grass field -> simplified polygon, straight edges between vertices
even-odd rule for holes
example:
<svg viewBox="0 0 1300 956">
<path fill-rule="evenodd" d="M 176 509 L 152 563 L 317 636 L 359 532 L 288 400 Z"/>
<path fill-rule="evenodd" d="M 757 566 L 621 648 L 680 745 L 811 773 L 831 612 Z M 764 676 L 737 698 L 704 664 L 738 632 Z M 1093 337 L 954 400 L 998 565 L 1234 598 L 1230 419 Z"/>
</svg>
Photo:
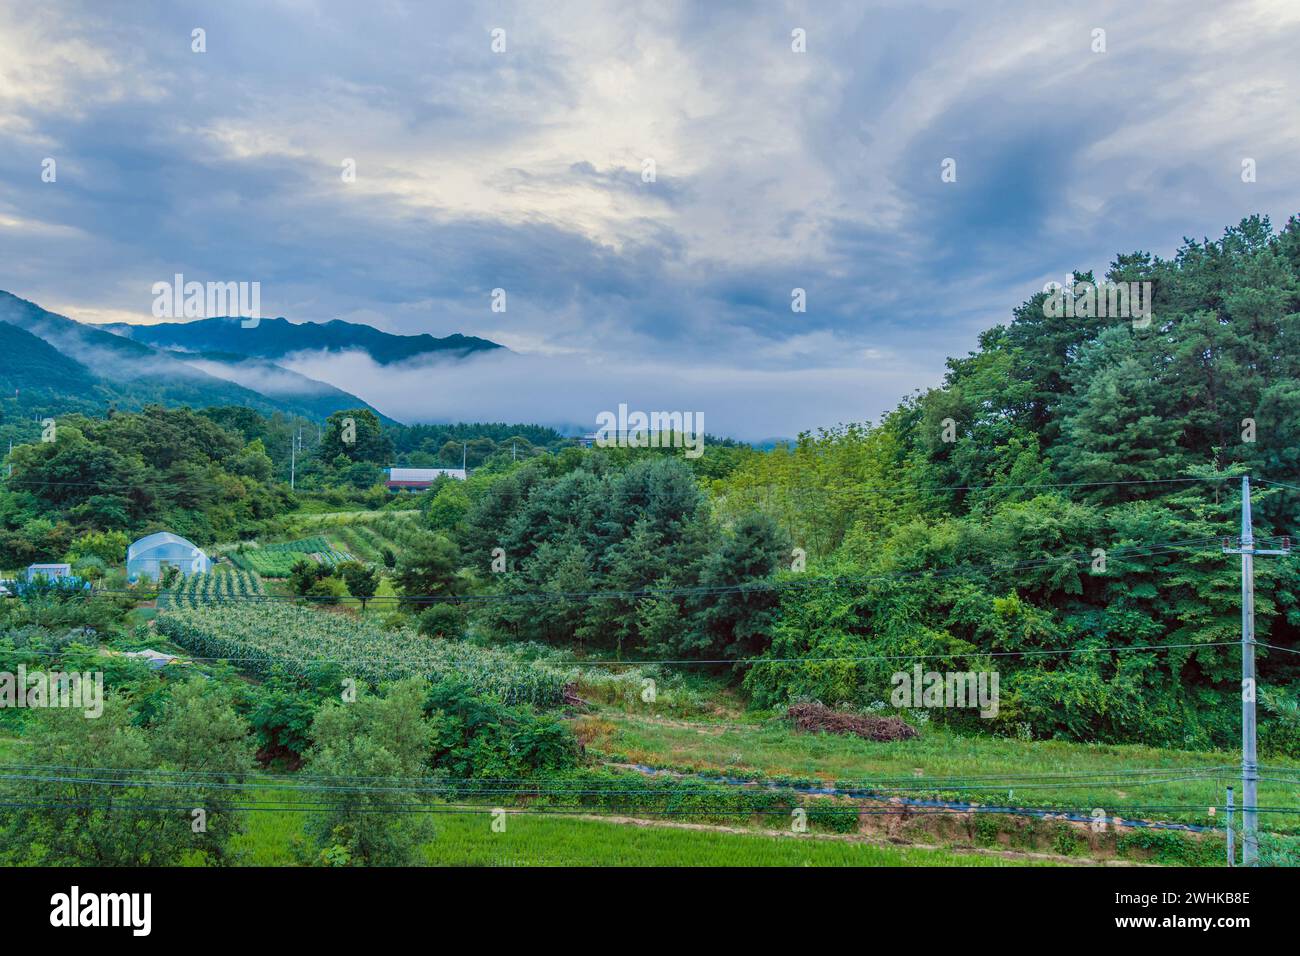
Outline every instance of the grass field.
<svg viewBox="0 0 1300 956">
<path fill-rule="evenodd" d="M 637 764 L 683 773 L 859 787 L 909 799 L 937 798 L 992 807 L 1017 806 L 1088 814 L 1094 807 L 1127 820 L 1172 821 L 1221 828 L 1225 818 L 1207 811 L 1223 804 L 1225 786 L 1240 782 L 1235 753 L 1179 751 L 1132 745 L 1103 745 L 960 736 L 930 724 L 916 740 L 881 744 L 849 736 L 801 733 L 770 713 L 746 712 L 721 688 L 698 682 L 685 689 L 701 698 L 709 713 L 648 714 L 629 704 L 602 704 L 570 721 L 592 760 L 614 765 Z M 675 825 L 626 817 L 586 818 L 596 807 L 570 814 L 509 813 L 505 834 L 491 832 L 489 810 L 437 812 L 433 817 L 437 837 L 423 848 L 429 865 L 654 865 L 840 866 L 1017 865 L 1103 860 L 1220 865 L 1223 835 L 1192 836 L 1168 831 L 1119 828 L 1104 838 L 1090 838 L 1086 825 L 1004 814 L 917 814 L 912 820 L 865 814 L 855 836 L 783 835 L 773 818 L 703 822 L 700 818 L 678 817 Z M 244 813 L 247 831 L 234 842 L 239 862 L 254 865 L 303 864 L 302 831 L 306 813 L 269 808 Z M 1260 806 L 1300 809 L 1300 763 L 1267 757 Z M 1261 813 L 1263 834 L 1295 834 L 1300 827 L 1300 813 Z M 15 724 L 0 741 L 0 760 L 18 758 L 23 746 Z M 332 616 L 299 611 L 320 626 L 341 623 Z M 232 628 L 236 614 L 226 608 L 221 626 Z M 974 853 L 973 847 L 1018 851 Z M 262 803 L 260 790 L 248 797 Z"/>
<path fill-rule="evenodd" d="M 591 752 L 601 752 L 607 759 L 670 768 L 772 778 L 806 778 L 824 782 L 889 783 L 903 796 L 940 796 L 956 800 L 1061 809 L 1102 807 L 1111 815 L 1222 826 L 1222 819 L 1209 816 L 1208 807 L 1224 805 L 1225 787 L 1239 781 L 1238 757 L 1233 753 L 1176 751 L 1133 745 L 1101 745 L 958 736 L 932 726 L 911 742 L 877 743 L 851 737 L 803 733 L 777 721 L 758 722 L 745 719 L 666 719 L 603 708 L 596 713 L 573 722 Z M 1260 806 L 1300 807 L 1300 783 L 1260 782 Z M 1295 814 L 1264 815 L 1263 828 L 1276 832 L 1296 833 L 1300 823 Z M 1285 767 L 1288 775 L 1300 778 L 1300 766 L 1293 761 L 1268 760 L 1264 763 Z M 1049 783 L 1031 781 L 1028 776 L 1061 775 Z M 996 787 L 975 778 L 992 776 L 1003 778 Z M 1157 808 L 1126 813 L 1122 808 L 1139 806 Z M 941 783 L 939 778 L 960 778 Z"/>
<path fill-rule="evenodd" d="M 521 813 L 507 816 L 505 833 L 491 832 L 489 811 L 435 814 L 435 838 L 425 846 L 426 863 L 436 866 L 980 866 L 1051 865 L 1051 861 L 909 847 L 880 846 L 857 841 L 801 836 L 777 836 L 613 822 L 568 816 L 549 816 Z M 234 846 L 245 864 L 262 866 L 291 865 L 300 861 L 294 846 L 302 827 L 302 813 L 275 810 L 250 813 L 247 832 L 236 838 Z"/>
</svg>

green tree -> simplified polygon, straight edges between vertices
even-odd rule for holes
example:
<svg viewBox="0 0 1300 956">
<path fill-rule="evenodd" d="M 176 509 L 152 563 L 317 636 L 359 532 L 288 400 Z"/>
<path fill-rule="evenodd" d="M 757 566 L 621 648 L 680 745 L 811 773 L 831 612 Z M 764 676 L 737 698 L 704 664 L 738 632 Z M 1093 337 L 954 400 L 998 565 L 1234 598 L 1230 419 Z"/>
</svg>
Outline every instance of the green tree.
<svg viewBox="0 0 1300 956">
<path fill-rule="evenodd" d="M 350 595 L 361 600 L 363 611 L 365 610 L 368 600 L 374 596 L 378 588 L 380 577 L 378 570 L 358 562 L 345 562 L 336 567 L 336 572 L 341 573 Z"/>
<path fill-rule="evenodd" d="M 67 561 L 74 564 L 83 558 L 94 557 L 99 559 L 109 566 L 124 563 L 130 539 L 124 532 L 117 532 L 91 532 L 81 536 L 74 541 L 67 554 Z"/>
<path fill-rule="evenodd" d="M 216 862 L 226 862 L 230 838 L 242 831 L 242 818 L 236 809 L 242 792 L 228 787 L 231 782 L 242 782 L 253 766 L 253 749 L 248 725 L 235 711 L 231 686 L 195 678 L 178 685 L 172 690 L 160 720 L 150 733 L 156 758 L 162 768 L 193 776 L 195 782 L 188 787 L 195 808 L 203 812 L 203 829 L 191 842 L 197 843 L 208 858 Z"/>
<path fill-rule="evenodd" d="M 391 464 L 393 453 L 392 442 L 384 432 L 378 417 L 371 409 L 359 408 L 332 413 L 327 420 L 318 455 L 323 462 L 332 462 L 341 455 L 351 462 L 368 462 L 382 467 Z"/>
<path fill-rule="evenodd" d="M 463 482 L 452 479 L 445 479 L 430 501 L 426 513 L 428 526 L 438 532 L 453 532 L 462 523 L 470 509 L 471 503 Z"/>
<path fill-rule="evenodd" d="M 425 799 L 417 790 L 397 788 L 396 782 L 415 783 L 424 774 L 437 721 L 426 721 L 423 714 L 424 684 L 413 680 L 391 686 L 383 697 L 362 693 L 354 703 L 325 702 L 312 724 L 312 744 L 306 755 L 306 768 L 323 785 L 331 787 L 328 809 L 310 814 L 304 827 L 321 863 L 379 866 L 399 866 L 422 862 L 421 844 L 433 835 L 429 815 L 416 811 Z"/>
<path fill-rule="evenodd" d="M 413 598 L 464 594 L 470 585 L 469 579 L 459 571 L 459 554 L 456 545 L 445 536 L 436 534 L 422 534 L 404 549 L 393 577 L 394 582 L 403 594 Z"/>
<path fill-rule="evenodd" d="M 696 601 L 701 624 L 695 632 L 699 638 L 680 646 L 679 650 L 731 658 L 752 657 L 766 650 L 778 617 L 779 593 L 761 586 L 746 590 L 746 585 L 762 585 L 785 564 L 791 552 L 790 541 L 770 518 L 756 513 L 743 517 L 705 561 L 700 577 L 701 587 L 716 589 L 712 597 Z"/>
<path fill-rule="evenodd" d="M 192 853 L 215 864 L 229 860 L 229 838 L 239 831 L 239 816 L 231 809 L 237 784 L 248 765 L 247 727 L 236 717 L 225 694 L 196 684 L 180 684 L 156 728 L 137 726 L 124 694 L 107 693 L 101 715 L 90 720 L 76 709 L 51 708 L 35 712 L 28 739 L 43 761 L 59 769 L 52 780 L 12 781 L 0 786 L 0 854 L 5 863 L 52 866 L 175 866 Z M 140 774 L 140 767 L 182 772 L 180 777 Z M 205 828 L 196 833 L 196 809 L 206 813 Z M 93 779 L 116 781 L 114 786 L 89 782 Z"/>
</svg>

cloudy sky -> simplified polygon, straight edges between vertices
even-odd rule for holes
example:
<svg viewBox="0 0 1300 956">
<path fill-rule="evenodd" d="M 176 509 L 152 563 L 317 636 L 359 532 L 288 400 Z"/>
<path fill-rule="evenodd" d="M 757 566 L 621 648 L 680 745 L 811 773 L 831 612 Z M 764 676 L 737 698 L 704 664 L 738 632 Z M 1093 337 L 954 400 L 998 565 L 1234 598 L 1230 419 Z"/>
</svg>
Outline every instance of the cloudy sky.
<svg viewBox="0 0 1300 956">
<path fill-rule="evenodd" d="M 421 3 L 265 0 L 45 3 L 0 5 L 0 287 L 81 321 L 151 321 L 152 284 L 182 271 L 187 279 L 261 282 L 263 314 L 299 320 L 351 319 L 394 332 L 483 335 L 513 351 L 460 364 L 378 369 L 364 356 L 297 356 L 293 368 L 351 390 L 400 420 L 522 420 L 593 427 L 597 412 L 618 407 L 703 412 L 707 430 L 754 440 L 881 414 L 909 391 L 937 383 L 946 357 L 972 349 L 977 333 L 1070 268 L 1102 270 L 1118 251 L 1173 252 L 1183 237 L 1213 236 L 1253 211 L 1280 223 L 1300 209 L 1300 5 L 1291 0 L 1192 3 L 900 2 Z M 807 312 L 791 312 L 793 288 L 806 289 Z M 956 160 L 956 182 L 941 181 L 941 163 Z M 1255 159 L 1256 182 L 1241 181 L 1244 158 Z M 42 182 L 44 159 L 56 160 L 57 181 Z M 495 288 L 506 290 L 506 311 L 490 309 Z M 192 51 L 194 29 L 205 30 L 206 52 Z M 806 53 L 791 49 L 794 30 L 805 31 Z M 504 30 L 504 52 L 493 51 L 493 30 Z"/>
</svg>

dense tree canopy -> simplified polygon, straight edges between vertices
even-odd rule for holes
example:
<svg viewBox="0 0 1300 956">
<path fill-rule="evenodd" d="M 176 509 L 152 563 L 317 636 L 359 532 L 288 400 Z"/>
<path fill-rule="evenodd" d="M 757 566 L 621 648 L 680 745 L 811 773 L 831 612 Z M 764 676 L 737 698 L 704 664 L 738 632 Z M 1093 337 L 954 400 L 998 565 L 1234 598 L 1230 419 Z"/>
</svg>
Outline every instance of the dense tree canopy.
<svg viewBox="0 0 1300 956">
<path fill-rule="evenodd" d="M 977 352 L 951 362 L 943 385 L 905 401 L 876 426 L 823 432 L 743 466 L 713 489 L 724 508 L 758 507 L 821 561 L 810 568 L 819 586 L 786 593 L 771 652 L 773 657 L 856 657 L 908 653 L 935 655 L 940 669 L 1001 669 L 1004 726 L 1090 739 L 1130 739 L 1139 726 L 1144 740 L 1201 746 L 1232 742 L 1236 650 L 1212 645 L 1239 639 L 1239 578 L 1219 539 L 1237 534 L 1240 474 L 1254 475 L 1256 535 L 1293 533 L 1300 493 L 1266 479 L 1299 485 L 1300 401 L 1300 221 L 1275 234 L 1266 220 L 1251 217 L 1216 242 L 1187 242 L 1171 261 L 1139 253 L 1117 257 L 1105 280 L 1153 282 L 1155 305 L 1152 321 L 1052 317 L 1040 293 L 1016 310 L 1010 323 L 982 334 Z M 886 698 L 892 664 L 824 663 L 755 666 L 746 678 L 760 703 L 811 696 L 864 704 Z M 1257 562 L 1259 639 L 1292 645 L 1300 619 L 1293 565 L 1287 561 Z M 1161 645 L 1194 645 L 1165 651 L 989 658 L 980 652 Z M 1285 685 L 1297 676 L 1293 663 L 1264 656 L 1266 679 Z"/>
<path fill-rule="evenodd" d="M 85 532 L 126 532 L 133 536 L 166 527 L 201 544 L 238 537 L 287 506 L 288 494 L 272 484 L 272 465 L 259 438 L 245 442 L 240 434 L 223 428 L 211 417 L 185 409 L 165 409 L 153 405 L 139 412 L 98 419 L 75 415 L 57 420 L 46 440 L 16 446 L 9 460 L 14 470 L 0 495 L 0 567 L 13 567 L 37 560 L 59 560 L 75 537 Z"/>
</svg>

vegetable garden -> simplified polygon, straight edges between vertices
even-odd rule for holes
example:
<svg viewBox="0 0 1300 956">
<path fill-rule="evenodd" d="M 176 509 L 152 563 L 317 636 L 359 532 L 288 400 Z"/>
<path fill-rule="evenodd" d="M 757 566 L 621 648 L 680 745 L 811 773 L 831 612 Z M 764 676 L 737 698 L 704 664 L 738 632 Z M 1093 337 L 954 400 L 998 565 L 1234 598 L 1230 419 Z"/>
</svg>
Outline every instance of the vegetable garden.
<svg viewBox="0 0 1300 956">
<path fill-rule="evenodd" d="M 522 661 L 509 653 L 425 637 L 409 629 L 385 630 L 375 624 L 343 614 L 323 613 L 298 606 L 266 603 L 181 606 L 157 617 L 157 631 L 198 656 L 229 658 L 242 669 L 264 678 L 277 669 L 304 676 L 312 666 L 335 664 L 346 674 L 376 684 L 416 675 L 433 680 L 458 678 L 477 692 L 487 694 L 509 703 L 560 704 L 570 673 L 539 663 Z"/>
<path fill-rule="evenodd" d="M 335 549 L 329 540 L 322 535 L 266 545 L 262 547 L 228 553 L 231 560 L 237 567 L 265 577 L 288 577 L 294 564 L 305 557 L 320 564 L 333 565 L 354 560 L 353 555 L 346 551 Z"/>
<path fill-rule="evenodd" d="M 257 575 L 244 570 L 220 569 L 212 572 L 191 575 L 182 579 L 170 590 L 159 595 L 158 604 L 159 608 L 198 607 L 230 600 L 239 600 L 265 594 L 263 586 Z"/>
</svg>

